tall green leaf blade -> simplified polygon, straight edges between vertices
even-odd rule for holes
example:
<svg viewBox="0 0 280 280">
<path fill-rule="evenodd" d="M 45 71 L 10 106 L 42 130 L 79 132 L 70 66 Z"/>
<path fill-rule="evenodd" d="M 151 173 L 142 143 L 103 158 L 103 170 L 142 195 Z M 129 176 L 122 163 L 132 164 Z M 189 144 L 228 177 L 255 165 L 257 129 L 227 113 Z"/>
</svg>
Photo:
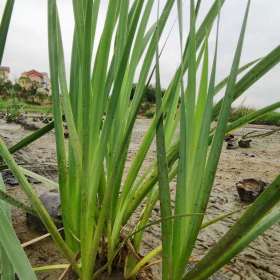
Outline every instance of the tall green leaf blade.
<svg viewBox="0 0 280 280">
<path fill-rule="evenodd" d="M 4 249 L 0 246 L 0 279 L 3 280 L 14 280 L 15 278 L 15 272 L 12 263 L 9 259 Z M 4 203 L 7 201 L 0 201 L 0 209 L 4 212 L 6 212 L 6 216 L 8 217 L 10 224 L 12 224 L 11 218 L 10 207 L 7 203 Z M 6 191 L 5 185 L 1 173 L 0 175 L 0 193 L 2 193 L 5 195 L 7 194 Z"/>
<path fill-rule="evenodd" d="M 280 102 L 276 102 L 272 104 L 256 111 L 242 117 L 234 121 L 228 125 L 227 131 L 231 131 L 253 121 L 263 116 L 269 112 L 276 110 L 280 108 Z"/>
<path fill-rule="evenodd" d="M 205 185 L 208 186 L 212 185 L 214 180 L 215 171 L 217 168 L 218 163 L 226 130 L 230 112 L 231 105 L 234 100 L 234 91 L 241 55 L 245 33 L 248 16 L 251 1 L 249 0 L 247 6 L 244 18 L 240 35 L 234 58 L 231 71 L 228 82 L 223 103 L 213 141 L 210 153 L 207 161 L 206 174 L 205 179 L 206 177 Z"/>
<path fill-rule="evenodd" d="M 159 118 L 159 122 L 157 126 L 156 137 L 157 162 L 159 173 L 158 181 L 159 181 L 160 212 L 163 219 L 162 226 L 162 249 L 163 247 L 162 256 L 162 279 L 168 280 L 172 274 L 172 230 L 173 226 L 172 224 L 172 220 L 164 220 L 164 218 L 172 215 L 170 194 L 168 172 L 168 164 L 166 154 L 166 148 L 164 128 L 163 120 L 163 116 L 160 111 L 162 103 L 162 98 L 160 77 L 159 54 L 159 33 L 157 28 L 158 42 L 156 52 L 156 113 Z M 159 13 L 159 0 L 158 2 L 158 15 Z"/>
<path fill-rule="evenodd" d="M 0 66 L 2 63 L 3 55 L 9 28 L 10 23 L 15 0 L 7 0 L 6 3 L 3 15 L 1 20 L 0 29 Z"/>
<path fill-rule="evenodd" d="M 31 214 L 36 215 L 36 212 L 30 207 L 26 205 L 20 201 L 16 199 L 10 195 L 6 192 L 0 189 L 0 202 L 5 204 L 5 203 L 23 210 L 24 211 Z"/>
<path fill-rule="evenodd" d="M 67 204 L 69 200 L 68 183 L 68 174 L 66 152 L 66 146 L 64 140 L 64 131 L 62 117 L 63 112 L 62 111 L 59 81 L 59 67 L 57 67 L 57 62 L 59 61 L 58 54 L 58 39 L 57 35 L 58 25 L 58 20 L 56 6 L 56 1 L 52 0 L 48 0 L 48 28 L 49 58 L 50 70 L 52 93 L 53 101 L 53 105 L 54 125 L 56 137 L 55 136 L 56 144 L 56 152 L 58 165 L 59 177 L 59 188 L 61 200 L 62 215 L 66 234 L 66 239 L 68 239 L 69 233 L 69 223 L 67 213 Z"/>
<path fill-rule="evenodd" d="M 182 85 L 181 104 L 180 103 L 181 111 L 180 136 L 180 146 L 179 151 L 180 157 L 176 191 L 175 208 L 175 215 L 180 215 L 184 213 L 189 213 L 190 205 L 188 202 L 188 196 L 193 195 L 189 191 L 188 184 L 192 163 L 192 158 L 194 141 L 193 136 L 194 128 L 196 96 L 196 39 L 196 19 L 194 1 L 190 1 L 190 25 L 189 38 L 187 50 L 189 66 L 188 71 L 188 86 L 184 95 L 183 83 Z M 173 252 L 174 267 L 173 278 L 178 278 L 180 272 L 182 256 L 184 249 L 184 241 L 186 233 L 186 225 L 188 218 L 183 218 L 174 220 Z M 183 77 L 181 73 L 181 80 Z M 183 74 L 183 69 L 181 71 Z"/>
<path fill-rule="evenodd" d="M 234 91 L 234 100 L 235 100 L 239 97 L 249 88 L 259 80 L 266 74 L 276 66 L 280 61 L 280 46 L 277 46 L 265 56 L 251 69 L 237 82 Z M 217 117 L 218 114 L 221 108 L 223 100 L 220 100 L 217 104 L 215 109 L 213 113 L 213 118 Z"/>
<path fill-rule="evenodd" d="M 191 272 L 185 275 L 184 279 L 193 279 L 191 280 L 205 279 L 219 269 L 238 253 L 251 241 L 266 229 L 279 219 L 279 208 L 274 212 L 269 212 L 280 202 L 280 175 L 274 181 L 250 207 L 245 212 L 239 220 L 234 225 L 218 242 L 197 265 Z"/>
<path fill-rule="evenodd" d="M 133 176 L 127 176 L 131 179 L 129 183 L 133 182 L 133 178 L 137 178 L 136 177 L 150 145 L 154 137 L 155 133 L 155 127 L 157 120 L 153 120 L 153 121 L 145 137 L 145 140 L 143 140 L 143 148 L 141 145 L 141 151 L 139 150 L 131 168 L 131 175 L 133 171 Z M 197 33 L 197 47 L 199 47 L 204 37 L 209 31 L 209 26 L 212 26 L 214 21 L 224 2 L 220 0 L 216 0 L 211 7 L 208 12 Z M 170 96 L 172 92 L 176 91 L 177 86 L 180 79 L 181 71 L 181 66 L 179 68 L 174 76 L 171 83 L 164 96 L 164 100 Z M 187 57 L 186 50 L 183 55 L 184 59 L 183 66 L 182 66 L 185 72 L 187 68 Z M 167 100 L 162 102 L 166 104 L 167 107 Z M 162 106 L 164 108 L 170 108 Z M 146 148 L 144 148 L 144 143 L 145 145 Z M 165 109 L 162 110 L 165 111 Z"/>
<path fill-rule="evenodd" d="M 49 132 L 54 128 L 54 123 L 53 121 L 39 129 L 32 133 L 26 136 L 17 143 L 10 147 L 9 150 L 12 153 L 14 153 L 19 150 L 27 146 L 35 141 Z"/>
<path fill-rule="evenodd" d="M 238 73 L 239 74 L 240 74 L 247 70 L 261 60 L 261 58 L 257 59 L 256 59 L 252 61 L 251 61 L 248 63 L 239 68 Z M 228 77 L 225 78 L 216 85 L 215 90 L 215 94 L 217 94 L 226 86 L 228 81 Z"/>
<path fill-rule="evenodd" d="M 0 138 L 0 155 L 6 163 L 9 168 L 17 179 L 20 185 L 30 201 L 33 207 L 49 232 L 56 243 L 60 248 L 64 255 L 73 265 L 77 272 L 79 271 L 76 266 L 74 260 L 74 254 L 64 241 L 57 229 L 52 219 L 34 190 L 30 184 L 27 180 L 22 171 L 13 158 L 9 151 L 4 142 Z"/>
<path fill-rule="evenodd" d="M 150 68 L 152 63 L 153 56 L 155 55 L 155 51 L 157 40 L 156 34 L 154 33 L 151 40 L 149 45 L 147 51 L 141 71 L 139 84 L 138 82 L 137 86 L 135 96 L 132 101 L 127 119 L 125 126 L 124 134 L 122 135 L 119 147 L 120 147 L 119 151 L 123 151 L 123 147 L 127 146 L 127 142 L 130 138 L 131 132 L 136 119 L 137 113 L 141 100 L 143 96 L 146 84 L 146 78 L 148 77 Z M 165 5 L 164 9 L 160 17 L 159 22 L 159 32 L 161 35 L 164 28 L 172 7 L 174 0 L 168 0 Z M 114 90 L 110 101 L 112 109 L 108 109 L 108 112 L 113 111 L 114 113 L 113 104 L 117 103 L 117 99 L 120 92 Z M 118 239 L 119 233 L 119 229 L 122 225 L 120 224 L 121 218 L 119 218 L 114 230 L 114 234 Z M 151 1 L 148 1 L 147 5 L 149 5 L 150 7 Z M 119 152 L 117 156 L 122 156 Z M 113 115 L 110 115 L 111 120 Z M 105 129 L 107 118 L 104 127 Z M 117 238 L 112 238 L 115 240 Z M 135 64 L 135 62 L 132 63 Z"/>
<path fill-rule="evenodd" d="M 13 228 L 12 227 L 9 220 L 1 208 L 0 211 L 0 220 L 1 218 L 0 233 L 1 237 L 0 239 L 0 243 L 5 252 L 5 253 L 13 264 L 14 269 L 19 277 L 22 279 L 26 279 L 35 280 L 37 279 L 34 273 L 27 257 L 21 246 L 20 242 L 18 240 Z"/>
<path fill-rule="evenodd" d="M 0 200 L 0 221 L 1 219 L 0 228 L 0 269 L 2 264 L 2 270 L 0 276 L 1 280 L 11 280 L 15 279 L 15 271 L 20 279 L 24 279 L 37 280 L 36 276 L 33 271 L 30 263 L 18 239 L 12 226 L 9 209 L 8 205 L 4 202 Z M 1 174 L 0 176 L 0 188 L 3 192 L 5 190 L 5 186 Z"/>
<path fill-rule="evenodd" d="M 220 115 L 214 139 L 207 162 L 205 173 L 202 173 L 202 188 L 197 188 L 195 182 L 198 175 L 194 175 L 194 181 L 192 181 L 192 169 L 186 169 L 187 175 L 185 183 L 188 191 L 186 193 L 186 205 L 184 209 L 184 213 L 191 213 L 196 212 L 203 213 L 205 210 L 210 192 L 212 187 L 214 176 L 222 146 L 224 134 L 226 129 L 226 125 L 230 110 L 230 107 L 234 97 L 233 91 L 238 71 L 245 30 L 248 14 L 250 2 L 249 0 L 246 11 L 238 44 L 235 55 L 229 80 L 222 109 Z M 181 259 L 177 264 L 177 269 L 174 275 L 174 278 L 180 278 L 184 271 L 184 260 L 188 259 L 191 253 L 202 221 L 202 217 L 196 217 L 187 223 L 186 224 L 186 239 L 179 242 L 177 241 L 177 245 L 173 245 L 175 249 L 179 244 L 183 244 L 182 249 Z M 192 157 L 189 153 L 188 165 L 192 165 Z M 199 158 L 198 154 L 194 156 L 195 160 Z M 193 133 L 193 129 L 188 132 Z M 194 164 L 195 168 L 197 168 L 197 164 Z M 187 148 L 191 149 L 192 145 Z M 203 158 L 199 159 L 203 162 Z M 178 240 L 176 237 L 175 241 Z"/>
</svg>

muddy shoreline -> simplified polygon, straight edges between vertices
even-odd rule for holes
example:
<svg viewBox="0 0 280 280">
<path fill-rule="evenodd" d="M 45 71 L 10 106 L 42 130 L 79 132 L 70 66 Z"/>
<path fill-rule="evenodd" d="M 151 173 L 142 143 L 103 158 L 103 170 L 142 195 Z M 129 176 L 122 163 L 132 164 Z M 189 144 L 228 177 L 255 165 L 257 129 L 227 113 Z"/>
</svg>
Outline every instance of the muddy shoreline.
<svg viewBox="0 0 280 280">
<path fill-rule="evenodd" d="M 271 182 L 280 171 L 280 132 L 263 138 L 253 138 L 252 147 L 247 149 L 223 150 L 222 155 L 207 212 L 207 219 L 214 218 L 224 212 L 230 212 L 242 208 L 245 204 L 240 202 L 235 186 L 236 182 L 248 178 L 253 178 L 267 182 Z M 255 241 L 217 274 L 216 279 L 252 279 L 273 280 L 280 279 L 280 225 L 276 224 Z M 16 154 L 17 162 L 38 173 L 44 175 L 53 180 L 57 180 L 54 136 L 52 131 Z M 200 259 L 205 253 L 228 229 L 240 214 L 237 213 L 232 217 L 226 219 L 202 231 L 199 236 L 194 253 L 194 259 Z M 47 239 L 33 246 L 26 248 L 28 256 L 34 266 L 38 266 L 65 262 L 51 241 Z M 32 132 L 25 129 L 19 124 L 8 123 L 0 119 L 0 135 L 10 146 L 26 135 Z M 31 231 L 26 227 L 24 213 L 17 209 L 13 209 L 13 224 L 21 242 L 25 242 L 39 235 Z M 126 167 L 130 165 L 132 159 L 150 122 L 148 119 L 138 119 L 132 137 L 132 143 L 130 147 Z M 153 226 L 146 231 L 143 249 L 143 254 L 160 243 L 160 230 L 158 226 Z M 253 125 L 237 131 L 235 135 L 243 135 L 252 130 L 266 131 L 272 127 Z M 38 279 L 58 279 L 61 271 L 49 273 L 38 273 Z M 153 146 L 146 158 L 143 170 L 148 167 L 150 162 L 155 158 L 155 147 Z M 24 200 L 24 196 L 18 186 L 9 188 L 9 193 Z M 153 267 L 155 279 L 159 279 L 160 267 Z M 44 191 L 45 187 L 39 183 L 35 185 L 39 193 Z M 159 212 L 157 207 L 153 212 L 153 219 L 158 219 Z M 175 187 L 175 180 L 171 186 Z"/>
</svg>

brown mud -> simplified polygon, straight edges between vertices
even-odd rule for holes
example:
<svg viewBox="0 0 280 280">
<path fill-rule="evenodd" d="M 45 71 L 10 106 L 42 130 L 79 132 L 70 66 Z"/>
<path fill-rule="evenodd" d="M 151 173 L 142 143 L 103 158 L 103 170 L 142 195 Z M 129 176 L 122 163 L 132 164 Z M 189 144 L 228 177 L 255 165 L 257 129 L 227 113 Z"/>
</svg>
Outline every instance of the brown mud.
<svg viewBox="0 0 280 280">
<path fill-rule="evenodd" d="M 240 201 L 236 188 L 236 183 L 247 178 L 253 178 L 267 182 L 271 182 L 280 172 L 280 134 L 279 132 L 264 138 L 254 138 L 249 149 L 240 148 L 232 150 L 228 150 L 224 147 L 215 182 L 207 210 L 207 219 L 211 219 L 223 214 L 242 208 L 246 205 Z M 253 242 L 218 273 L 214 278 L 222 280 L 232 279 L 273 280 L 280 279 L 280 224 L 276 224 Z M 57 180 L 54 134 L 51 132 L 46 135 L 21 151 L 16 153 L 16 161 L 28 168 L 53 180 Z M 233 216 L 209 227 L 200 233 L 193 256 L 194 261 L 200 259 L 220 238 L 241 215 L 238 213 Z M 49 238 L 25 249 L 33 266 L 40 266 L 67 262 L 61 256 Z M 4 120 L 0 120 L 0 135 L 10 146 L 32 131 L 24 129 L 21 125 L 12 123 L 7 124 Z M 25 215 L 21 210 L 13 209 L 13 224 L 21 242 L 25 242 L 39 236 L 27 227 Z M 138 119 L 132 137 L 132 143 L 129 150 L 127 168 L 130 164 L 148 126 L 151 120 L 143 119 Z M 143 255 L 160 243 L 160 227 L 156 225 L 147 229 L 144 235 Z M 46 273 L 38 273 L 38 280 L 57 280 L 62 271 L 54 271 Z M 236 132 L 235 135 L 242 135 L 252 130 L 258 129 L 264 132 L 271 128 L 266 126 L 250 126 Z M 155 157 L 155 149 L 154 144 L 146 157 L 143 173 Z M 10 194 L 24 200 L 25 198 L 19 187 L 9 188 Z M 160 279 L 160 266 L 153 266 L 154 279 Z M 159 210 L 158 206 L 154 209 L 152 220 L 159 219 Z M 47 189 L 41 184 L 34 185 L 39 194 Z M 140 211 L 136 213 L 135 218 L 139 215 Z M 171 183 L 174 189 L 175 181 Z"/>
</svg>

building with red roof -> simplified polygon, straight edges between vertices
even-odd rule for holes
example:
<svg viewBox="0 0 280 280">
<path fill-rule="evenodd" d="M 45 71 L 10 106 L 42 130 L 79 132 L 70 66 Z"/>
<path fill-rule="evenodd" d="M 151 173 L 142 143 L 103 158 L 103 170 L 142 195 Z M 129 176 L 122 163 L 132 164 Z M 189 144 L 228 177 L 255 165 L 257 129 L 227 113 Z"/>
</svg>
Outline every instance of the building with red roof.
<svg viewBox="0 0 280 280">
<path fill-rule="evenodd" d="M 38 88 L 42 88 L 48 91 L 50 91 L 50 83 L 49 79 L 48 74 L 44 72 L 40 72 L 33 69 L 29 71 L 27 71 L 22 73 L 21 76 L 18 81 L 21 86 L 22 87 L 27 90 L 29 90 L 32 86 L 36 85 Z"/>
</svg>

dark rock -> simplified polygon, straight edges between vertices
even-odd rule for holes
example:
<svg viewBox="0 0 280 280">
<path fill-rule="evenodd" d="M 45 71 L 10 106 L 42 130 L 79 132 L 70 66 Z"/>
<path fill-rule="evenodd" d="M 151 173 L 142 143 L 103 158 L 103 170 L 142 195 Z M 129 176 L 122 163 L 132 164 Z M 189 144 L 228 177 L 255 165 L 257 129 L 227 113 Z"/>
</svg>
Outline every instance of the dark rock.
<svg viewBox="0 0 280 280">
<path fill-rule="evenodd" d="M 227 142 L 232 141 L 233 140 L 235 136 L 232 134 L 228 134 L 224 137 L 224 141 Z"/>
<path fill-rule="evenodd" d="M 239 147 L 244 148 L 249 148 L 250 147 L 250 143 L 253 141 L 251 139 L 245 140 L 242 139 L 238 141 L 238 143 Z"/>
<path fill-rule="evenodd" d="M 14 121 L 12 119 L 7 116 L 6 117 L 6 123 L 12 123 Z"/>
<path fill-rule="evenodd" d="M 46 118 L 41 121 L 45 124 L 48 124 L 49 122 L 48 118 Z"/>
<path fill-rule="evenodd" d="M 265 189 L 265 188 L 268 184 L 265 182 L 261 180 L 257 180 L 253 178 L 248 178 L 250 179 L 245 179 L 241 181 L 239 181 L 236 185 L 237 190 L 239 197 L 242 202 L 246 202 L 250 203 L 256 200 L 256 199 Z"/>
<path fill-rule="evenodd" d="M 17 180 L 9 170 L 3 170 L 5 171 L 1 171 L 1 172 L 5 185 L 9 185 L 9 186 L 13 187 L 17 185 L 18 185 L 18 181 Z"/>
<path fill-rule="evenodd" d="M 33 117 L 33 121 L 29 121 L 27 117 L 23 115 L 20 115 L 15 121 L 15 123 L 22 125 L 24 129 L 29 130 L 36 130 L 40 127 L 34 123 L 34 119 Z"/>
<path fill-rule="evenodd" d="M 28 122 L 25 122 L 23 125 L 24 129 L 29 130 L 36 130 L 40 128 L 36 125 L 36 124 Z"/>
<path fill-rule="evenodd" d="M 65 138 L 69 138 L 69 134 L 68 130 L 65 130 L 64 132 L 64 136 Z"/>
<path fill-rule="evenodd" d="M 27 179 L 29 183 L 34 184 L 40 184 L 41 182 L 36 179 L 32 177 L 27 176 Z"/>
<path fill-rule="evenodd" d="M 232 139 L 234 140 L 228 140 L 227 142 L 227 146 L 226 147 L 228 150 L 237 149 L 238 147 L 236 140 Z"/>
<path fill-rule="evenodd" d="M 4 119 L 6 116 L 7 115 L 3 112 L 0 112 L 0 119 Z"/>
<path fill-rule="evenodd" d="M 46 192 L 39 196 L 39 197 L 48 212 L 53 219 L 57 227 L 62 227 L 62 219 L 60 209 L 60 205 L 61 205 L 60 201 L 60 197 L 59 193 L 55 192 Z M 38 217 L 28 213 L 26 215 L 26 220 L 27 224 L 31 229 L 36 231 L 40 233 L 46 233 L 47 231 L 45 227 L 41 221 Z"/>
<path fill-rule="evenodd" d="M 246 156 L 247 157 L 254 158 L 257 156 L 255 154 L 243 153 L 241 154 Z"/>
<path fill-rule="evenodd" d="M 159 207 L 155 207 L 153 210 L 157 213 L 161 212 L 160 211 Z"/>
<path fill-rule="evenodd" d="M 23 115 L 21 115 L 17 117 L 15 121 L 15 123 L 23 125 L 24 124 L 25 124 L 27 117 Z"/>
<path fill-rule="evenodd" d="M 53 118 L 51 117 L 46 117 L 41 121 L 45 124 L 48 124 L 53 121 Z"/>
<path fill-rule="evenodd" d="M 3 170 L 5 171 L 1 171 L 2 176 L 5 184 L 11 186 L 9 187 L 13 187 L 19 185 L 18 181 L 14 176 L 10 170 Z M 27 180 L 32 184 L 37 184 L 42 183 L 36 179 L 35 179 L 31 177 L 27 176 Z"/>
</svg>

